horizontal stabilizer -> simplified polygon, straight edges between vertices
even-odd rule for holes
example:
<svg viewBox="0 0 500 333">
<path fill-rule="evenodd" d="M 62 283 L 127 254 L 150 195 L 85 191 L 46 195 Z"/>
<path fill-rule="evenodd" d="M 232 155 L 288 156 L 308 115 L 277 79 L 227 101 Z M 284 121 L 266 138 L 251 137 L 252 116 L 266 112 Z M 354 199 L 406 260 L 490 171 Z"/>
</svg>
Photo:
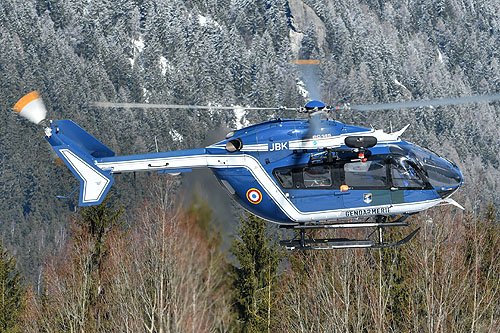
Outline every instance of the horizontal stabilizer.
<svg viewBox="0 0 500 333">
<path fill-rule="evenodd" d="M 55 123 L 56 127 L 68 138 L 90 155 L 96 158 L 106 157 L 110 157 L 115 156 L 115 153 L 109 148 L 103 144 L 71 120 L 56 120 Z"/>
</svg>

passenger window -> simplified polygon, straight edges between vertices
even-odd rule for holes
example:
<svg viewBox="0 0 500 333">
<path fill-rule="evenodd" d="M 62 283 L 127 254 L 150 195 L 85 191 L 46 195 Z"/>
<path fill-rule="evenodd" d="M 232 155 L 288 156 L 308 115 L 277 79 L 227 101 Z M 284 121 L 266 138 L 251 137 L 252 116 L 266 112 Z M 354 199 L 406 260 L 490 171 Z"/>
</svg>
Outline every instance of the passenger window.
<svg viewBox="0 0 500 333">
<path fill-rule="evenodd" d="M 304 186 L 307 188 L 311 188 L 330 187 L 332 184 L 330 169 L 328 166 L 320 165 L 316 165 L 318 166 L 307 167 L 303 169 L 303 176 Z"/>
<path fill-rule="evenodd" d="M 378 187 L 380 188 L 387 187 L 387 175 L 386 170 L 387 170 L 385 161 L 381 160 L 373 160 L 375 161 L 358 162 L 348 163 L 344 164 L 345 184 L 354 188 L 374 188 Z"/>
<path fill-rule="evenodd" d="M 292 169 L 290 168 L 283 168 L 281 169 L 275 170 L 274 174 L 276 178 L 279 182 L 283 188 L 288 189 L 293 188 L 293 182 Z"/>
<path fill-rule="evenodd" d="M 392 178 L 393 186 L 400 188 L 424 188 L 425 184 L 418 174 L 414 167 L 403 157 L 399 158 L 400 159 L 393 160 L 391 167 L 391 174 Z"/>
</svg>

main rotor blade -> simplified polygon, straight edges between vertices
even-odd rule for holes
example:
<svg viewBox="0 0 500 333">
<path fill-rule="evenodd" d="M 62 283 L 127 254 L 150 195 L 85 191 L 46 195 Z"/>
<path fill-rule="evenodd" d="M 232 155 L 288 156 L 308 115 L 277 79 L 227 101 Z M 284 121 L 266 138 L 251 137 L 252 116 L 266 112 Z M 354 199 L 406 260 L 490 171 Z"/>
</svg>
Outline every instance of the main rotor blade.
<svg viewBox="0 0 500 333">
<path fill-rule="evenodd" d="M 349 109 L 359 111 L 371 111 L 395 109 L 420 108 L 421 107 L 434 107 L 450 105 L 454 105 L 483 102 L 491 102 L 500 100 L 500 94 L 494 94 L 488 95 L 465 96 L 452 98 L 448 98 L 425 100 L 402 102 L 375 104 L 342 106 L 337 109 Z"/>
<path fill-rule="evenodd" d="M 255 107 L 233 106 L 211 106 L 189 105 L 163 104 L 136 103 L 125 103 L 103 102 L 93 102 L 89 104 L 94 107 L 113 108 L 133 108 L 156 109 L 187 109 L 208 110 L 212 109 L 223 110 L 233 110 L 237 109 L 252 110 L 259 110 L 263 111 L 270 110 L 274 110 L 297 111 L 299 108 L 276 107 L 272 108 L 266 107 Z"/>
</svg>

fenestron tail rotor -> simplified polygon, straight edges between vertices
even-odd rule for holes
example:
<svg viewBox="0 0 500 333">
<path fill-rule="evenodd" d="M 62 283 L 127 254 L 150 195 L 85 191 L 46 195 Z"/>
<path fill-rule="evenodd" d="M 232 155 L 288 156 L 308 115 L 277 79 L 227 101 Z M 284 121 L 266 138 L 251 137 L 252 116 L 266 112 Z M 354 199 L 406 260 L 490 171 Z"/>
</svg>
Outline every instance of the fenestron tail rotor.
<svg viewBox="0 0 500 333">
<path fill-rule="evenodd" d="M 46 117 L 47 112 L 45 106 L 41 97 L 38 91 L 34 91 L 29 93 L 23 97 L 16 103 L 13 110 L 21 116 L 36 124 L 40 124 Z"/>
</svg>

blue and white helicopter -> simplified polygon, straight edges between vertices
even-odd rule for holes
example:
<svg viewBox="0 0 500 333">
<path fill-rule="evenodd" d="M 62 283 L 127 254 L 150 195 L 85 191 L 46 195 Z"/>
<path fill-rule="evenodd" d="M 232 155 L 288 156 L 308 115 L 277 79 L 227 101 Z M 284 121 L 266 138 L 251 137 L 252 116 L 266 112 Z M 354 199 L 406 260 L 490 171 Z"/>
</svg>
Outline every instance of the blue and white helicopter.
<svg viewBox="0 0 500 333">
<path fill-rule="evenodd" d="M 23 97 L 13 108 L 20 114 L 36 124 L 43 124 L 47 141 L 80 182 L 79 206 L 87 206 L 101 203 L 114 182 L 114 175 L 127 172 L 152 171 L 164 174 L 174 174 L 188 172 L 195 168 L 210 168 L 220 183 L 237 203 L 252 213 L 285 228 L 300 230 L 297 237 L 280 243 L 290 249 L 376 248 L 400 245 L 410 240 L 419 229 L 397 242 L 384 242 L 383 229 L 387 227 L 409 226 L 404 221 L 408 216 L 439 205 L 448 204 L 464 209 L 450 197 L 462 185 L 463 177 L 456 164 L 428 150 L 400 139 L 407 127 L 392 133 L 344 124 L 337 121 L 319 118 L 318 114 L 327 114 L 335 110 L 373 110 L 445 105 L 500 100 L 500 95 L 479 96 L 388 104 L 330 107 L 319 101 L 310 101 L 302 108 L 244 108 L 263 110 L 294 110 L 310 115 L 307 120 L 277 119 L 242 128 L 228 134 L 224 140 L 204 148 L 123 156 L 119 156 L 71 120 L 56 120 L 45 123 L 46 110 L 39 94 L 35 91 Z M 315 239 L 306 237 L 306 230 L 326 228 L 374 228 L 379 231 L 374 239 L 351 239 L 339 238 Z M 236 109 L 232 107 L 103 103 L 94 103 L 98 107 L 132 107 L 202 109 Z"/>
</svg>

